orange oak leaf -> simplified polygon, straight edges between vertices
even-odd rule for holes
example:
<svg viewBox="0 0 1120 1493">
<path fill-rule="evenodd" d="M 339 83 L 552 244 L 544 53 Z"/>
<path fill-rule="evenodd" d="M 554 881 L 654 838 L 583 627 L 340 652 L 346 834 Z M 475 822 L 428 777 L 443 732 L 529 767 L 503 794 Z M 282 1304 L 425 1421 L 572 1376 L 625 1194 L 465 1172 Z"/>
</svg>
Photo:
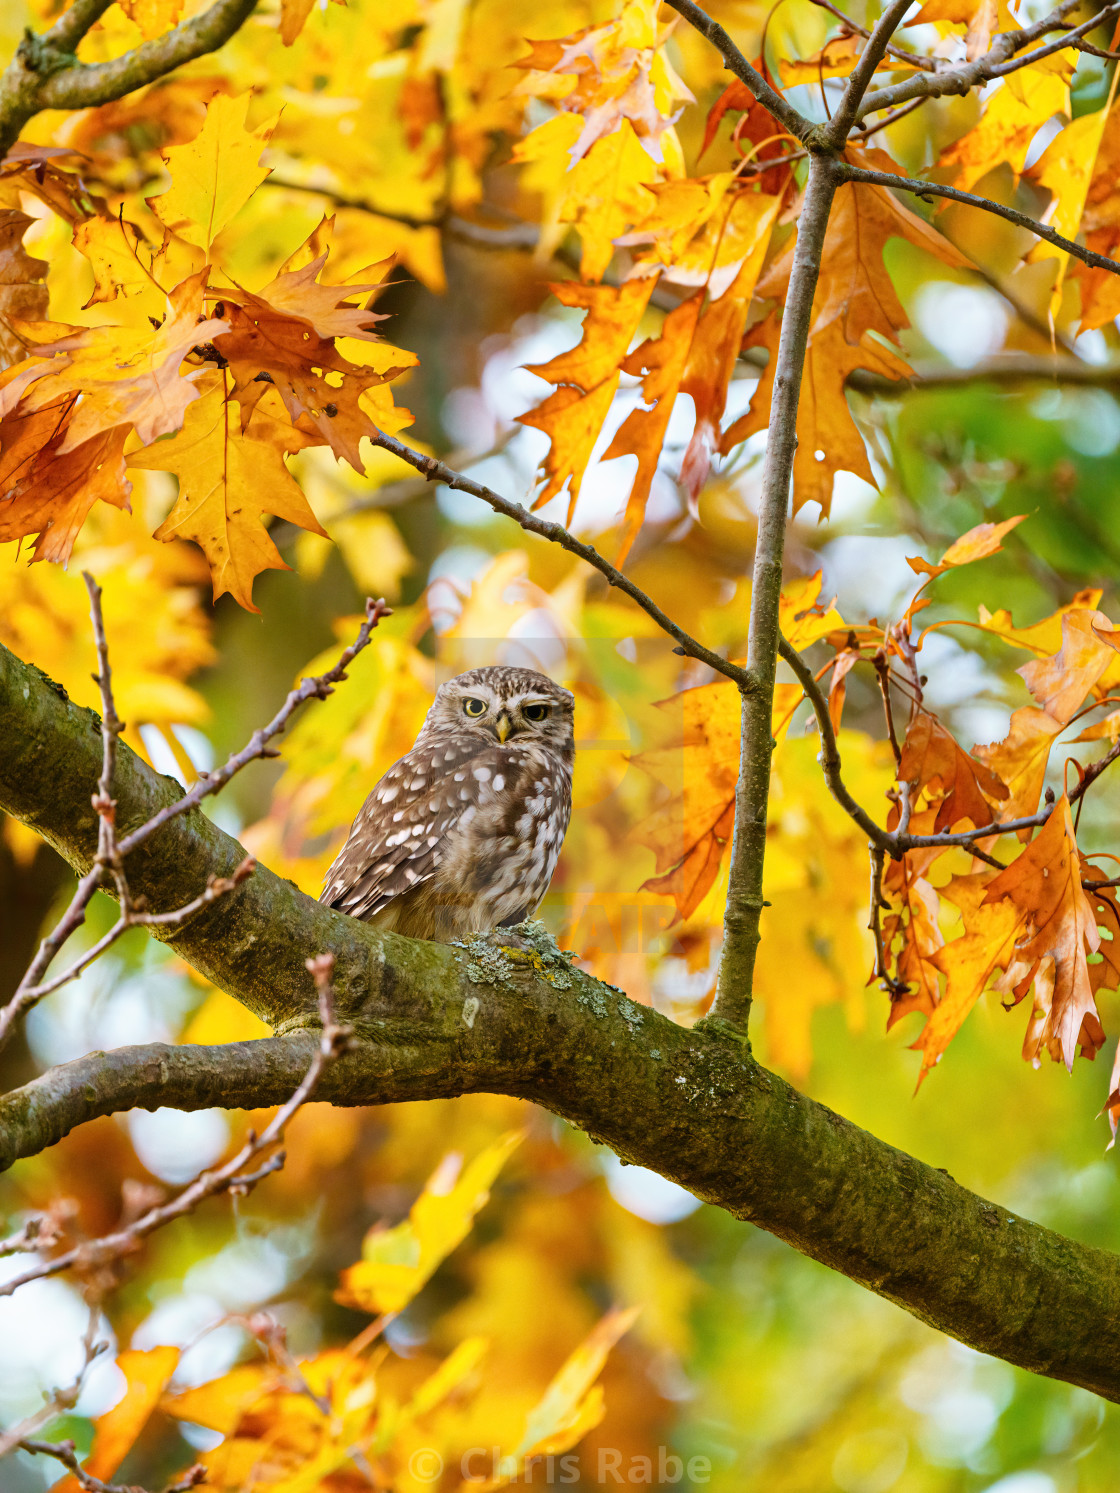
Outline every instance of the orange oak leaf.
<svg viewBox="0 0 1120 1493">
<path fill-rule="evenodd" d="M 279 393 L 292 424 L 311 432 L 359 472 L 365 472 L 359 448 L 361 438 L 376 435 L 376 424 L 362 403 L 362 395 L 399 375 L 410 360 L 407 354 L 382 372 L 350 362 L 336 350 L 335 335 L 371 339 L 370 325 L 378 319 L 365 310 L 344 305 L 349 298 L 376 288 L 375 284 L 322 286 L 314 281 L 326 257 L 320 254 L 305 270 L 282 273 L 267 289 L 278 297 L 276 305 L 265 295 L 241 290 L 225 292 L 218 305 L 226 320 L 213 344 L 226 362 L 233 379 L 233 396 L 240 402 L 246 421 L 270 386 Z M 309 291 L 309 315 L 290 308 L 299 306 L 301 291 Z M 337 330 L 323 336 L 316 323 Z"/>
<path fill-rule="evenodd" d="M 519 417 L 521 423 L 542 430 L 551 437 L 551 446 L 542 466 L 546 480 L 534 506 L 544 505 L 569 482 L 568 524 L 572 519 L 582 479 L 619 383 L 620 367 L 643 316 L 655 283 L 655 277 L 643 277 L 617 287 L 581 285 L 577 282 L 564 282 L 550 287 L 563 305 L 583 307 L 586 311 L 579 345 L 544 364 L 529 366 L 529 371 L 561 386 L 536 408 Z"/>
<path fill-rule="evenodd" d="M 1021 926 L 1019 912 L 1011 901 L 986 902 L 985 897 L 993 878 L 991 871 L 953 877 L 940 894 L 959 909 L 964 932 L 930 955 L 931 961 L 945 976 L 945 988 L 913 1046 L 922 1053 L 922 1062 L 918 1085 L 937 1062 L 998 969 L 1008 969 L 1015 956 L 1015 941 Z"/>
<path fill-rule="evenodd" d="M 1008 734 L 1001 742 L 974 746 L 972 755 L 995 773 L 1009 790 L 1001 817 L 1005 819 L 1021 818 L 1036 812 L 1043 787 L 1051 747 L 1064 725 L 1044 711 L 1031 707 L 1023 707 L 1012 713 Z"/>
<path fill-rule="evenodd" d="M 557 385 L 570 384 L 588 394 L 616 371 L 628 352 L 650 298 L 655 282 L 654 276 L 628 280 L 618 287 L 586 285 L 573 281 L 550 284 L 549 289 L 562 305 L 585 309 L 581 340 L 574 348 L 558 355 L 545 364 L 527 365 L 528 371 Z"/>
<path fill-rule="evenodd" d="M 1019 515 L 997 524 L 983 523 L 969 530 L 952 544 L 944 553 L 938 563 L 932 564 L 919 557 L 907 559 L 907 563 L 917 574 L 925 574 L 931 578 L 941 574 L 947 570 L 987 557 L 1000 551 L 1002 538 L 1025 519 L 1028 515 Z"/>
<path fill-rule="evenodd" d="M 1071 1069 L 1077 1045 L 1094 1053 L 1104 1041 L 1093 993 L 1087 956 L 1098 952 L 1100 939 L 1094 907 L 1081 885 L 1081 867 L 1068 797 L 1063 794 L 1038 835 L 1008 868 L 992 878 L 983 895 L 985 905 L 1007 899 L 1017 911 L 1020 932 L 1014 947 L 1015 963 L 1005 973 L 1003 985 L 1019 1002 L 1033 985 L 1034 999 L 1023 1055 L 1034 1061 L 1043 1048 Z"/>
<path fill-rule="evenodd" d="M 32 458 L 24 462 L 19 478 L 3 488 L 4 496 L 0 501 L 0 543 L 37 534 L 31 560 L 67 563 L 76 538 L 93 505 L 100 500 L 120 508 L 128 508 L 131 485 L 127 478 L 124 450 L 130 427 L 124 425 L 98 434 L 79 445 L 63 451 L 61 433 L 45 445 L 38 446 Z M 57 411 L 49 408 L 42 415 L 54 421 Z M 8 450 L 0 458 L 0 469 L 7 467 Z"/>
<path fill-rule="evenodd" d="M 930 712 L 918 709 L 910 721 L 902 749 L 898 780 L 910 783 L 916 796 L 922 792 L 939 801 L 933 831 L 939 834 L 966 819 L 976 828 L 990 823 L 996 817 L 989 800 L 1006 801 L 1009 791 L 994 769 L 963 751 L 948 730 Z"/>
<path fill-rule="evenodd" d="M 850 412 L 844 386 L 848 374 L 859 367 L 896 379 L 909 375 L 910 367 L 887 347 L 868 338 L 856 347 L 846 342 L 838 319 L 811 335 L 806 357 L 797 420 L 798 443 L 794 460 L 794 512 L 815 500 L 826 517 L 830 509 L 835 472 L 849 471 L 875 484 L 864 443 Z M 774 311 L 748 335 L 747 345 L 767 347 L 771 356 L 754 390 L 749 410 L 724 430 L 719 447 L 725 455 L 750 435 L 768 426 L 781 323 Z"/>
<path fill-rule="evenodd" d="M 299 486 L 287 471 L 283 455 L 320 442 L 318 437 L 302 433 L 271 411 L 265 399 L 253 410 L 243 431 L 237 403 L 227 397 L 224 375 L 211 375 L 210 387 L 188 411 L 183 430 L 176 436 L 129 457 L 129 466 L 173 472 L 179 479 L 179 494 L 173 509 L 154 534 L 159 539 L 186 538 L 202 547 L 212 571 L 214 600 L 228 591 L 246 610 L 257 611 L 252 601 L 252 582 L 263 569 L 287 569 L 261 520 L 266 512 L 326 537 Z"/>
<path fill-rule="evenodd" d="M 899 862 L 892 862 L 884 878 L 883 889 L 892 908 L 883 919 L 883 940 L 891 959 L 893 978 L 905 989 L 893 991 L 887 1021 L 888 1030 L 914 1010 L 928 1015 L 936 1009 L 940 990 L 935 958 L 944 941 L 939 925 L 939 893 L 923 875 L 912 857 L 906 856 Z"/>
<path fill-rule="evenodd" d="M 126 1380 L 125 1394 L 113 1407 L 95 1421 L 92 1448 L 82 1470 L 90 1477 L 105 1480 L 110 1478 L 127 1456 L 156 1406 L 179 1362 L 180 1351 L 177 1347 L 161 1346 L 147 1351 L 127 1350 L 117 1356 L 117 1365 Z M 56 1493 L 81 1493 L 78 1479 L 71 1475 L 55 1485 Z"/>
<path fill-rule="evenodd" d="M 0 369 L 23 359 L 26 351 L 24 343 L 12 326 L 13 317 L 25 321 L 39 321 L 47 315 L 48 294 L 44 279 L 47 269 L 46 263 L 27 254 L 22 242 L 24 233 L 34 220 L 16 208 L 0 210 Z"/>
<path fill-rule="evenodd" d="M 1062 645 L 1054 655 L 1025 664 L 1017 670 L 1040 705 L 1056 720 L 1066 723 L 1075 713 L 1113 660 L 1113 645 L 1102 637 L 1098 628 L 1110 633 L 1112 623 L 1099 611 L 1075 610 L 1066 612 L 1061 619 Z"/>
<path fill-rule="evenodd" d="M 643 377 L 642 394 L 648 408 L 634 410 L 626 417 L 604 454 L 603 460 L 632 454 L 638 457 L 638 469 L 627 501 L 616 563 L 621 564 L 631 547 L 641 525 L 673 405 L 685 373 L 703 301 L 699 292 L 667 314 L 660 337 L 644 341 L 622 364 L 623 371 Z"/>
</svg>

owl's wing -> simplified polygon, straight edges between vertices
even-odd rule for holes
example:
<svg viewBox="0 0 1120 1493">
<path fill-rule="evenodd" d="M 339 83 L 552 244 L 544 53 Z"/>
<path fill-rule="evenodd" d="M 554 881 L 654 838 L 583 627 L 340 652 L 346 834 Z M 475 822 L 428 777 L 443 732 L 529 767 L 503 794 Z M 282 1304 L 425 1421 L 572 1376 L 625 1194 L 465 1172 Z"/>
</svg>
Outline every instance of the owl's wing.
<svg viewBox="0 0 1120 1493">
<path fill-rule="evenodd" d="M 440 842 L 477 800 L 480 784 L 470 769 L 474 760 L 487 753 L 486 741 L 468 737 L 420 744 L 388 770 L 360 810 L 345 844 L 328 871 L 319 901 L 362 920 L 369 920 L 395 898 L 430 880 L 440 866 Z"/>
</svg>

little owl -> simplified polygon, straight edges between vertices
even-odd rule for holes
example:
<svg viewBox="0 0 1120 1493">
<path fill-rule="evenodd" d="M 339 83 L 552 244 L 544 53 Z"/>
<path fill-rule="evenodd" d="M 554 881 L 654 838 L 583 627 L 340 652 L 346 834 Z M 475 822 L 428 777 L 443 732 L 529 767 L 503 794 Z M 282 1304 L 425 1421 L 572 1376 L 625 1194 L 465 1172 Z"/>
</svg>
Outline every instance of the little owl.
<svg viewBox="0 0 1120 1493">
<path fill-rule="evenodd" d="M 519 923 L 535 912 L 551 880 L 570 816 L 573 751 L 573 695 L 536 671 L 512 667 L 486 667 L 461 674 L 442 684 L 412 749 L 386 772 L 360 810 L 345 844 L 328 872 L 320 901 L 357 918 L 410 937 L 447 942 L 465 935 Z"/>
</svg>

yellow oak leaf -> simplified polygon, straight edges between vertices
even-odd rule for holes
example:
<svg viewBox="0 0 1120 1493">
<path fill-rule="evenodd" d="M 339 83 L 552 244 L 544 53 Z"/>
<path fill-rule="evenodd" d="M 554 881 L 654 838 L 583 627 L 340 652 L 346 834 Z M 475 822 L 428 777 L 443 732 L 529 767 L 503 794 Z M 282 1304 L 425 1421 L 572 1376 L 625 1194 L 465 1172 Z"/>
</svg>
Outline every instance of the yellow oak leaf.
<svg viewBox="0 0 1120 1493">
<path fill-rule="evenodd" d="M 163 226 L 192 244 L 207 249 L 268 175 L 270 170 L 259 165 L 260 157 L 280 118 L 275 116 L 253 132 L 246 129 L 246 117 L 251 95 L 247 93 L 235 98 L 219 93 L 209 103 L 201 132 L 190 143 L 170 148 L 162 155 L 172 179 L 168 191 L 146 200 Z"/>
<path fill-rule="evenodd" d="M 1012 901 L 985 902 L 986 892 L 993 879 L 991 872 L 953 877 L 940 894 L 959 909 L 964 932 L 930 955 L 930 960 L 947 977 L 944 993 L 935 1005 L 913 1047 L 923 1053 L 918 1085 L 937 1062 L 984 990 L 988 988 L 996 969 L 1007 969 L 1014 958 L 1015 941 L 1021 925 L 1018 912 Z"/>
<path fill-rule="evenodd" d="M 594 1384 L 611 1349 L 633 1324 L 640 1308 L 609 1311 L 569 1357 L 528 1415 L 522 1437 L 512 1451 L 501 1457 L 495 1477 L 478 1485 L 479 1493 L 490 1493 L 515 1477 L 530 1458 L 554 1456 L 569 1449 L 602 1420 L 605 1409 L 602 1388 Z"/>
<path fill-rule="evenodd" d="M 119 0 L 122 10 L 139 28 L 145 40 L 156 38 L 174 27 L 181 18 L 185 0 Z"/>
<path fill-rule="evenodd" d="M 287 422 L 268 413 L 265 400 L 254 410 L 243 432 L 238 404 L 227 398 L 224 375 L 210 375 L 211 386 L 188 410 L 182 432 L 128 458 L 130 467 L 174 472 L 181 486 L 174 508 L 155 533 L 158 539 L 188 538 L 202 547 L 211 568 L 214 600 L 228 591 L 246 610 L 257 611 L 252 601 L 252 582 L 264 569 L 287 569 L 260 518 L 267 512 L 315 533 L 324 534 L 303 493 L 284 465 L 284 455 L 317 443 L 317 438 L 302 434 Z"/>
<path fill-rule="evenodd" d="M 374 1229 L 364 1238 L 361 1261 L 342 1272 L 337 1299 L 350 1306 L 375 1314 L 400 1311 L 410 1302 L 444 1259 L 467 1236 L 476 1215 L 489 1199 L 491 1186 L 513 1150 L 523 1138 L 523 1131 L 510 1131 L 482 1151 L 460 1173 L 461 1157 L 451 1152 L 429 1180 L 405 1221 L 390 1229 Z"/>
<path fill-rule="evenodd" d="M 1009 790 L 988 764 L 979 761 L 962 750 L 948 730 L 930 712 L 919 709 L 912 715 L 903 745 L 899 773 L 899 781 L 910 783 L 915 794 L 926 793 L 938 802 L 933 832 L 940 833 L 967 819 L 977 828 L 992 822 L 997 816 L 988 800 L 1005 801 L 1009 796 Z"/>
<path fill-rule="evenodd" d="M 1047 214 L 1048 224 L 1068 239 L 1076 239 L 1109 112 L 1107 105 L 1103 108 L 1078 117 L 1058 133 L 1028 173 L 1051 193 L 1053 199 Z M 1056 315 L 1061 303 L 1065 276 L 1071 262 L 1069 254 L 1040 240 L 1027 256 L 1029 263 L 1057 257 L 1058 270 L 1050 300 L 1051 316 Z"/>
<path fill-rule="evenodd" d="M 1017 670 L 1041 707 L 1062 724 L 1068 722 L 1113 662 L 1114 652 L 1112 645 L 1100 637 L 1100 630 L 1111 631 L 1111 624 L 1103 612 L 1086 610 L 1069 610 L 1061 617 L 1062 645 L 1054 655 L 1025 664 Z"/>
<path fill-rule="evenodd" d="M 830 509 L 835 472 L 849 470 L 874 485 L 874 477 L 863 440 L 850 413 L 845 392 L 846 376 L 856 368 L 865 368 L 895 379 L 909 375 L 909 366 L 884 345 L 869 338 L 854 346 L 845 340 L 839 317 L 811 333 L 805 362 L 797 420 L 798 442 L 794 460 L 794 511 L 799 511 L 807 502 L 816 501 L 826 517 Z M 748 344 L 769 349 L 769 361 L 753 391 L 749 410 L 732 423 L 721 436 L 720 449 L 726 454 L 750 435 L 768 426 L 781 323 L 774 311 L 749 334 Z"/>
<path fill-rule="evenodd" d="M 1000 540 L 1025 519 L 1027 515 L 1019 515 L 999 523 L 982 523 L 969 530 L 952 544 L 944 553 L 938 563 L 932 564 L 921 558 L 908 558 L 907 563 L 917 574 L 925 574 L 932 578 L 943 573 L 947 570 L 985 558 L 1001 550 Z"/>
<path fill-rule="evenodd" d="M 1057 73 L 1035 65 L 1015 73 L 1015 86 L 1006 80 L 990 95 L 979 123 L 941 154 L 938 166 L 954 168 L 953 182 L 959 189 L 968 190 L 997 164 L 1007 162 L 1016 178 L 1022 171 L 1031 143 L 1041 127 L 1053 116 L 1069 111 L 1069 89 L 1067 81 Z"/>
<path fill-rule="evenodd" d="M 972 755 L 995 773 L 1009 791 L 1000 817 L 1011 820 L 1036 813 L 1044 782 L 1050 749 L 1064 726 L 1045 711 L 1024 706 L 1012 713 L 1008 734 L 1001 742 L 974 746 Z"/>
<path fill-rule="evenodd" d="M 181 365 L 194 348 L 229 328 L 226 322 L 204 316 L 205 269 L 183 281 L 167 296 L 164 319 L 160 326 L 74 328 L 20 323 L 21 331 L 46 361 L 20 402 L 32 414 L 56 403 L 61 396 L 81 395 L 59 449 L 61 454 L 119 425 L 131 425 L 144 445 L 180 428 L 187 408 L 198 398 L 197 381 L 206 374 L 203 367 L 181 373 Z"/>
</svg>

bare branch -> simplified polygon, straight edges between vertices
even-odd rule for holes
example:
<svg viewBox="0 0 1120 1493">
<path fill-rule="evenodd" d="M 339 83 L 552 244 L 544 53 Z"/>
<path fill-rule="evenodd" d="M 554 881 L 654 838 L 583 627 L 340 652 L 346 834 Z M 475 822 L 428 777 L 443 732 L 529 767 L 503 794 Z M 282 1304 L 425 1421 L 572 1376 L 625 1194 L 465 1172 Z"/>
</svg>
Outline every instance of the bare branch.
<svg viewBox="0 0 1120 1493">
<path fill-rule="evenodd" d="M 1087 265 L 1120 274 L 1120 263 L 1091 251 L 1058 233 L 1048 226 L 1016 210 L 984 197 L 944 185 L 866 169 L 841 161 L 836 167 L 843 180 L 888 187 L 892 189 L 909 191 L 924 199 L 940 197 L 990 212 L 1028 231 L 1079 259 Z"/>
<path fill-rule="evenodd" d="M 1076 8 L 1081 0 L 1062 0 L 1057 8 L 1032 26 L 997 34 L 988 53 L 977 59 L 954 68 L 940 69 L 933 73 L 925 73 L 870 92 L 864 96 L 860 112 L 863 117 L 881 108 L 891 108 L 916 97 L 936 98 L 949 94 L 964 96 L 976 86 L 997 76 L 996 69 L 1035 40 L 1062 27 L 1064 16 Z M 1098 14 L 1096 25 L 1100 23 L 1103 12 Z"/>
<path fill-rule="evenodd" d="M 78 1399 L 88 1371 L 95 1359 L 108 1349 L 109 1344 L 96 1338 L 100 1315 L 97 1307 L 91 1307 L 85 1332 L 82 1339 L 83 1359 L 75 1378 L 69 1386 L 53 1391 L 40 1409 L 6 1431 L 0 1432 L 0 1459 L 9 1454 L 12 1450 L 60 1415 L 72 1409 Z"/>
<path fill-rule="evenodd" d="M 1014 71 L 1033 64 L 1070 46 L 1081 48 L 1081 38 L 1101 26 L 1108 20 L 1120 14 L 1120 0 L 1115 0 L 1080 25 L 1034 51 L 1020 55 L 1009 61 L 993 68 L 990 74 L 993 78 L 1007 75 Z"/>
<path fill-rule="evenodd" d="M 389 435 L 379 431 L 372 441 L 412 466 L 429 480 L 477 497 L 503 516 L 509 517 L 524 530 L 550 541 L 582 559 L 603 575 L 610 585 L 626 594 L 669 636 L 678 644 L 678 651 L 698 660 L 746 689 L 750 687 L 748 671 L 724 658 L 692 637 L 661 610 L 651 598 L 591 546 L 577 539 L 561 525 L 544 519 L 456 471 L 437 459 L 416 451 Z"/>
<path fill-rule="evenodd" d="M 77 1458 L 75 1443 L 68 1440 L 57 1444 L 24 1438 L 19 1444 L 22 1449 L 33 1455 L 46 1455 L 60 1462 L 69 1470 L 84 1493 L 144 1493 L 135 1486 L 106 1482 L 84 1471 Z M 181 1479 L 166 1487 L 163 1493 L 188 1493 L 206 1481 L 207 1469 L 201 1464 L 194 1464 Z"/>
<path fill-rule="evenodd" d="M 284 730 L 297 707 L 311 697 L 324 698 L 346 677 L 345 668 L 366 645 L 380 618 L 390 613 L 383 600 L 367 602 L 365 619 L 353 644 L 344 650 L 335 666 L 323 675 L 300 681 L 269 725 L 254 733 L 248 745 L 212 774 L 201 774 L 198 783 L 182 798 L 174 802 L 122 840 L 118 840 L 112 786 L 118 739 L 124 724 L 117 717 L 111 689 L 111 672 L 100 602 L 101 593 L 91 575 L 84 573 L 91 604 L 91 618 L 98 658 L 98 681 L 102 696 L 102 763 L 97 794 L 91 799 L 99 822 L 98 850 L 93 867 L 80 881 L 68 909 L 45 940 L 11 1000 L 0 1012 L 0 1048 L 9 1038 L 17 1022 L 44 997 L 71 981 L 135 925 L 167 931 L 180 928 L 213 902 L 233 892 L 255 869 L 255 860 L 246 856 L 229 877 L 210 877 L 204 891 L 182 906 L 164 913 L 151 913 L 133 902 L 124 869 L 125 857 L 171 819 L 196 807 L 205 797 L 216 792 L 252 760 L 275 753 L 269 742 Z M 70 936 L 83 924 L 89 903 L 107 875 L 112 876 L 121 905 L 121 916 L 101 939 L 52 980 L 44 980 L 47 968 Z"/>
<path fill-rule="evenodd" d="M 713 45 L 724 59 L 724 66 L 749 88 L 759 103 L 763 105 L 779 124 L 797 138 L 805 142 L 816 127 L 788 102 L 747 60 L 723 27 L 696 4 L 694 0 L 667 0 L 668 4 Z"/>
<path fill-rule="evenodd" d="M 335 1023 L 332 979 L 335 957 L 328 953 L 306 961 L 306 967 L 315 981 L 322 1031 L 314 1056 L 300 1084 L 259 1136 L 250 1131 L 247 1141 L 231 1159 L 214 1171 L 202 1173 L 170 1202 L 157 1204 L 115 1233 L 82 1243 L 0 1284 L 0 1297 L 8 1296 L 31 1281 L 52 1276 L 76 1265 L 86 1269 L 111 1263 L 136 1250 L 143 1239 L 174 1220 L 186 1216 L 207 1199 L 224 1191 L 236 1196 L 244 1195 L 260 1180 L 283 1166 L 283 1151 L 268 1158 L 260 1169 L 248 1173 L 245 1168 L 278 1145 L 290 1120 L 314 1093 L 325 1069 L 350 1048 L 353 1028 Z"/>
<path fill-rule="evenodd" d="M 841 149 L 857 117 L 859 107 L 874 74 L 885 53 L 891 37 L 913 0 L 892 0 L 874 28 L 866 45 L 848 79 L 844 94 L 833 118 L 824 133 L 826 139 L 833 148 Z"/>
<path fill-rule="evenodd" d="M 911 378 L 892 379 L 861 369 L 854 370 L 846 379 L 847 387 L 868 396 L 897 398 L 914 389 L 953 387 L 979 382 L 1014 386 L 1039 382 L 1110 388 L 1120 385 L 1120 365 L 1114 363 L 1094 364 L 1063 356 L 1031 356 L 1009 354 L 991 358 L 968 368 L 917 366 Z"/>
<path fill-rule="evenodd" d="M 889 42 L 884 49 L 885 53 L 924 71 L 935 72 L 938 67 L 938 60 L 909 51 Z M 813 4 L 829 12 L 842 22 L 848 34 L 861 36 L 866 39 L 870 39 L 872 35 L 871 31 L 857 23 L 830 0 L 810 0 Z"/>
<path fill-rule="evenodd" d="M 367 646 L 380 619 L 393 613 L 383 600 L 367 599 L 365 619 L 354 642 L 345 649 L 336 664 L 322 675 L 305 678 L 291 691 L 278 712 L 266 726 L 257 730 L 243 749 L 232 755 L 222 767 L 212 772 L 199 775 L 199 779 L 184 796 L 168 806 L 121 840 L 119 848 L 122 856 L 127 856 L 172 819 L 195 809 L 209 796 L 216 793 L 249 763 L 260 758 L 278 755 L 270 742 L 284 732 L 297 708 L 312 698 L 325 699 L 333 692 L 334 686 L 347 678 L 346 669 L 355 656 Z"/>
<path fill-rule="evenodd" d="M 813 302 L 830 211 L 838 180 L 834 159 L 818 154 L 811 158 L 803 209 L 799 221 L 792 273 L 783 312 L 764 468 L 751 597 L 746 668 L 753 688 L 744 693 L 740 753 L 723 943 L 713 1015 L 744 1031 L 747 1027 L 763 900 L 763 873 L 772 749 L 772 706 L 780 632 L 778 624 L 784 542 L 796 437 L 797 411 Z"/>
</svg>

